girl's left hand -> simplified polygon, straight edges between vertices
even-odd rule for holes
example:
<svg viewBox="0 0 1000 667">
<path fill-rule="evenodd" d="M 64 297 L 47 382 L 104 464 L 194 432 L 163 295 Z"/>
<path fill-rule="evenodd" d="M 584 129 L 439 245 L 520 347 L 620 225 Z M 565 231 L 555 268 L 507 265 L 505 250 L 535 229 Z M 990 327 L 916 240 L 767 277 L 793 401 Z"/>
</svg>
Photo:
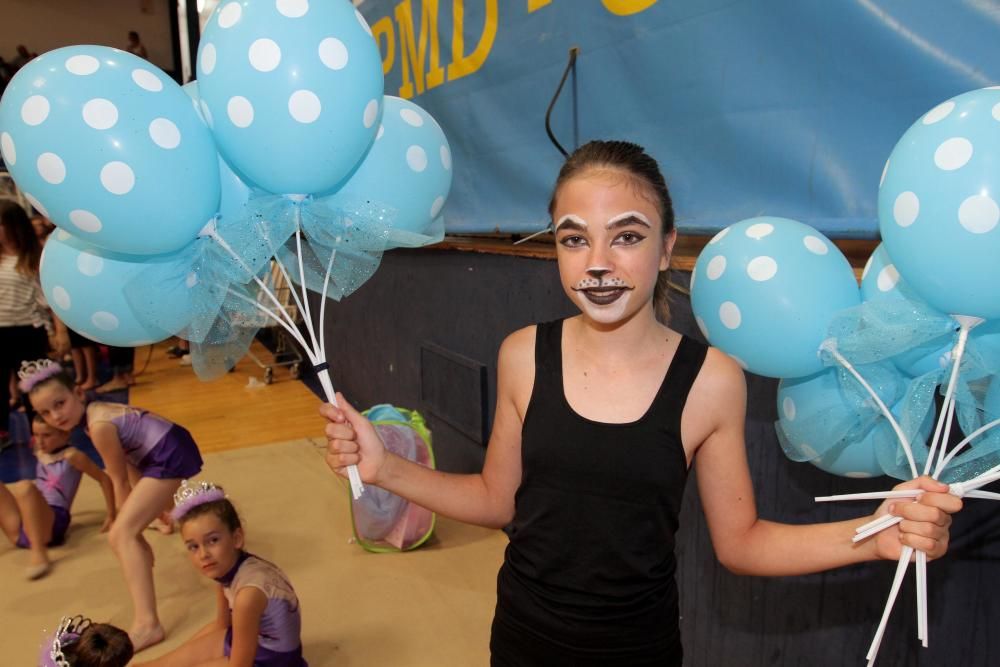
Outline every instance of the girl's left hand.
<svg viewBox="0 0 1000 667">
<path fill-rule="evenodd" d="M 922 489 L 924 493 L 912 501 L 904 499 L 889 499 L 882 504 L 874 516 L 879 516 L 890 513 L 903 519 L 899 524 L 876 534 L 876 552 L 879 559 L 898 560 L 905 545 L 924 552 L 931 560 L 944 555 L 947 551 L 953 514 L 962 509 L 962 499 L 949 493 L 948 485 L 934 480 L 927 476 L 922 476 L 896 486 L 894 490 L 911 489 Z"/>
</svg>

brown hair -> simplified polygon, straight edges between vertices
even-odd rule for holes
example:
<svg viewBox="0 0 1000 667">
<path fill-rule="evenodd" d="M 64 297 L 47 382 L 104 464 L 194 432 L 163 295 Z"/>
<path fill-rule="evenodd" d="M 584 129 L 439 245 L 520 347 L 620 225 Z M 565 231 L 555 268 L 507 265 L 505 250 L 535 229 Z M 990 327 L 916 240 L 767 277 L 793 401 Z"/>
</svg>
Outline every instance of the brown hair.
<svg viewBox="0 0 1000 667">
<path fill-rule="evenodd" d="M 656 160 L 637 144 L 624 141 L 605 141 L 595 140 L 582 145 L 571 154 L 561 168 L 555 184 L 549 204 L 549 215 L 553 214 L 559 190 L 570 179 L 595 170 L 609 170 L 624 173 L 639 190 L 641 194 L 655 204 L 662 221 L 662 233 L 664 237 L 676 228 L 672 200 L 663 175 Z M 668 322 L 670 315 L 667 297 L 669 278 L 669 268 L 659 274 L 654 291 L 653 302 L 657 317 L 663 323 Z"/>
<path fill-rule="evenodd" d="M 69 663 L 73 667 L 125 667 L 133 657 L 134 649 L 131 641 L 126 631 L 109 624 L 97 623 L 88 625 L 80 635 L 79 639 L 63 649 L 63 653 Z"/>
<path fill-rule="evenodd" d="M 16 267 L 17 271 L 26 276 L 36 276 L 38 273 L 42 247 L 25 210 L 15 203 L 5 206 L 0 214 L 0 225 L 3 229 L 3 233 L 8 243 L 13 246 L 18 257 Z"/>
<path fill-rule="evenodd" d="M 241 521 L 235 507 L 228 498 L 222 498 L 193 507 L 178 519 L 178 524 L 182 525 L 188 521 L 197 517 L 209 514 L 213 514 L 218 517 L 227 528 L 233 532 L 242 527 Z"/>
</svg>

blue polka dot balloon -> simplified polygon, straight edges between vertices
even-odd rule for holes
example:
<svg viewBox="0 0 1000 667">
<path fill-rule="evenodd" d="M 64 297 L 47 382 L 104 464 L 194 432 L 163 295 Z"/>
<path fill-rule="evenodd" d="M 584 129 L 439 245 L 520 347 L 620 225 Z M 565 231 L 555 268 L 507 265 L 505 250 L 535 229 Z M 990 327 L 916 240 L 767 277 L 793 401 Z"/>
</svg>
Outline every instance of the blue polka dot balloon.
<svg viewBox="0 0 1000 667">
<path fill-rule="evenodd" d="M 147 61 L 117 49 L 98 46 L 72 46 L 51 51 L 29 62 L 11 81 L 0 104 L 0 150 L 15 181 L 34 206 L 57 225 L 95 245 L 115 251 L 137 254 L 153 254 L 174 251 L 190 242 L 218 208 L 219 179 L 215 147 L 209 130 L 202 124 L 190 100 L 173 80 Z"/>
<path fill-rule="evenodd" d="M 40 274 L 43 292 L 54 313 L 70 328 L 100 343 L 129 347 L 157 342 L 182 329 L 190 317 L 183 295 L 178 294 L 171 302 L 159 301 L 160 322 L 174 322 L 169 331 L 142 321 L 137 317 L 125 296 L 124 286 L 153 262 L 169 261 L 171 255 L 133 256 L 110 252 L 87 243 L 59 229 L 48 238 L 42 257 Z"/>
<path fill-rule="evenodd" d="M 203 111 L 224 157 L 242 175 L 269 192 L 283 194 L 313 194 L 329 191 L 346 177 L 370 145 L 378 128 L 383 90 L 381 55 L 366 22 L 348 0 L 223 0 L 207 24 L 198 50 L 197 73 Z"/>
<path fill-rule="evenodd" d="M 990 318 L 1000 317 L 1000 292 L 994 287 L 1000 283 L 1000 109 L 1000 86 L 968 92 L 946 101 L 927 112 L 908 129 L 893 149 L 885 168 L 878 198 L 880 229 L 884 243 L 901 275 L 928 303 L 945 313 Z"/>
<path fill-rule="evenodd" d="M 869 259 L 863 271 L 860 289 L 863 302 L 873 304 L 890 300 L 914 303 L 918 301 L 920 305 L 915 306 L 914 312 L 922 312 L 922 301 L 901 277 L 883 244 L 879 244 Z M 918 343 L 906 351 L 893 357 L 892 361 L 898 368 L 911 377 L 916 377 L 932 372 L 938 371 L 950 364 L 951 359 L 950 354 L 953 342 L 953 333 L 957 323 L 943 313 L 938 313 L 937 321 L 940 329 L 940 336 Z"/>
<path fill-rule="evenodd" d="M 390 243 L 395 246 L 414 246 L 440 240 L 444 230 L 440 217 L 452 183 L 452 160 L 449 144 L 441 128 L 431 115 L 414 103 L 397 97 L 385 96 L 383 116 L 374 143 L 360 164 L 336 193 L 326 199 L 330 206 L 353 210 L 371 202 L 394 212 Z"/>
<path fill-rule="evenodd" d="M 692 304 L 698 326 L 711 343 L 737 359 L 745 369 L 764 376 L 794 378 L 813 374 L 824 368 L 818 351 L 827 334 L 827 327 L 834 312 L 860 304 L 860 296 L 857 283 L 848 261 L 832 242 L 812 227 L 787 218 L 759 217 L 736 223 L 718 233 L 701 251 L 692 276 Z"/>
</svg>

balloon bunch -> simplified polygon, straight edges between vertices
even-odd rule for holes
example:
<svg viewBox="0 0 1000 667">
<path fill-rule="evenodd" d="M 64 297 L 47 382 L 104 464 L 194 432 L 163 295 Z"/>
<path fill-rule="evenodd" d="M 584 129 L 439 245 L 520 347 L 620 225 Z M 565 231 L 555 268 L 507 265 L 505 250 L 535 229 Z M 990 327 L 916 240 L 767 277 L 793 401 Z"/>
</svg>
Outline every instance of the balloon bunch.
<svg viewBox="0 0 1000 667">
<path fill-rule="evenodd" d="M 222 373 L 243 356 L 258 329 L 270 322 L 284 328 L 302 347 L 317 371 L 328 400 L 335 401 L 323 336 L 326 296 L 339 299 L 353 292 L 375 272 L 386 249 L 436 243 L 444 234 L 442 210 L 452 183 L 451 153 L 443 131 L 430 115 L 412 102 L 384 95 L 381 56 L 368 24 L 348 0 L 311 3 L 301 0 L 236 0 L 220 3 L 203 33 L 197 60 L 197 80 L 182 87 L 145 60 L 114 48 L 84 45 L 58 49 L 39 56 L 17 73 L 0 100 L 0 150 L 13 178 L 32 205 L 61 228 L 47 243 L 40 270 L 43 290 L 55 312 L 69 327 L 107 345 L 138 346 L 178 335 L 192 341 L 193 367 L 204 380 Z M 273 268 L 288 282 L 294 303 L 280 299 L 267 280 Z M 307 288 L 321 294 L 318 326 L 314 325 Z M 353 466 L 349 471 L 356 498 L 364 488 Z M 305 316 L 301 327 L 294 322 L 292 307 Z"/>
<path fill-rule="evenodd" d="M 715 235 L 699 257 L 692 275 L 692 303 L 698 325 L 708 339 L 754 373 L 779 378 L 777 436 L 786 454 L 794 460 L 810 462 L 828 472 L 855 478 L 887 474 L 903 480 L 925 474 L 949 483 L 954 495 L 999 500 L 1000 495 L 979 489 L 1000 477 L 1000 344 L 1000 295 L 987 287 L 1000 280 L 1000 86 L 964 93 L 933 108 L 909 128 L 891 152 L 880 181 L 878 202 L 881 243 L 867 262 L 859 289 L 846 258 L 821 233 L 799 222 L 778 218 L 757 218 L 737 223 Z M 914 549 L 904 547 L 884 613 L 866 658 L 873 664 L 893 605 Z M 927 646 L 926 554 L 916 552 L 918 638 Z M 914 497 L 908 490 L 816 498 L 820 501 Z M 898 522 L 890 516 L 858 528 L 856 542 Z M 955 421 L 965 436 L 949 449 Z"/>
</svg>

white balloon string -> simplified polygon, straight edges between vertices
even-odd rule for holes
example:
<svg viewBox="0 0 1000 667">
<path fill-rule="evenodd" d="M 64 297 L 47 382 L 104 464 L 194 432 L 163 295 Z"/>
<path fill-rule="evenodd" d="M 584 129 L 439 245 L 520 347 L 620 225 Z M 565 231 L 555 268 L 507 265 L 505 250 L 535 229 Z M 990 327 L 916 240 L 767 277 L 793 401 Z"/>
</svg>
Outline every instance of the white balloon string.
<svg viewBox="0 0 1000 667">
<path fill-rule="evenodd" d="M 868 665 L 870 667 L 874 664 L 887 624 L 890 615 L 914 550 L 913 547 L 903 546 L 892 585 L 882 617 L 867 655 Z"/>
<path fill-rule="evenodd" d="M 301 214 L 300 205 L 296 205 L 296 228 L 295 232 L 300 284 L 302 292 L 302 302 L 304 305 L 304 316 L 310 336 L 317 351 L 321 353 L 323 348 L 317 341 L 311 314 L 310 305 L 307 293 L 307 287 L 302 254 L 301 237 Z M 294 293 L 294 285 L 290 283 L 289 287 Z"/>
<path fill-rule="evenodd" d="M 917 469 L 909 442 L 895 418 L 879 396 L 848 360 L 834 348 L 830 346 L 828 350 L 841 365 L 866 389 L 890 424 L 895 432 L 903 449 L 914 478 L 918 476 Z"/>
<path fill-rule="evenodd" d="M 961 323 L 958 340 L 952 350 L 952 367 L 942 409 L 935 432 L 935 436 L 930 446 L 924 469 L 924 474 L 929 474 L 932 466 L 934 457 L 940 446 L 942 458 L 950 432 L 951 419 L 954 413 L 953 401 L 959 373 L 959 368 L 964 352 L 966 342 L 969 332 L 969 324 Z"/>
<path fill-rule="evenodd" d="M 304 315 L 306 312 L 295 288 L 294 282 L 291 280 L 290 275 L 276 252 L 273 258 L 288 285 L 288 289 L 294 300 L 300 312 Z M 304 317 L 304 322 L 311 341 L 312 341 L 314 350 L 318 350 L 318 346 L 310 318 Z M 289 317 L 290 322 L 295 325 L 294 321 Z M 297 204 L 295 209 L 298 210 Z"/>
<path fill-rule="evenodd" d="M 965 438 L 956 445 L 938 465 L 934 473 L 935 478 L 939 477 L 942 472 L 957 454 L 968 444 L 975 438 L 987 431 L 1000 425 L 1000 419 L 996 419 L 981 427 Z"/>
<path fill-rule="evenodd" d="M 276 323 L 284 328 L 289 334 L 293 336 L 300 345 L 304 348 L 311 363 L 316 364 L 317 362 L 311 349 L 306 345 L 304 340 L 296 329 L 292 327 L 281 317 L 276 313 L 257 301 L 237 292 L 229 290 L 229 294 L 250 304 L 269 317 Z"/>
<path fill-rule="evenodd" d="M 330 258 L 327 265 L 321 296 L 321 301 L 319 319 L 318 325 L 320 330 L 321 354 L 325 360 L 326 357 L 326 350 L 325 345 L 326 341 L 325 332 L 325 312 L 328 295 L 328 290 L 332 268 L 337 251 L 334 247 L 331 251 Z"/>
</svg>

